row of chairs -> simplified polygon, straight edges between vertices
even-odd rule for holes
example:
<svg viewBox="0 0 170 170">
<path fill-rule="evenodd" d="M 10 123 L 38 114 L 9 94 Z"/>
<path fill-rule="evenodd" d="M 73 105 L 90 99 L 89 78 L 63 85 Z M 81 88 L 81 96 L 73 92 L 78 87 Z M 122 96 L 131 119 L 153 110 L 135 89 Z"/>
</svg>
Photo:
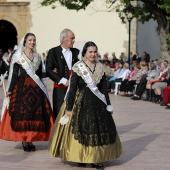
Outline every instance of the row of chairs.
<svg viewBox="0 0 170 170">
<path fill-rule="evenodd" d="M 115 85 L 115 93 L 113 94 L 117 95 L 119 87 L 120 87 L 121 83 L 122 82 L 116 82 Z M 137 85 L 135 85 L 134 88 L 134 93 L 135 93 Z"/>
</svg>

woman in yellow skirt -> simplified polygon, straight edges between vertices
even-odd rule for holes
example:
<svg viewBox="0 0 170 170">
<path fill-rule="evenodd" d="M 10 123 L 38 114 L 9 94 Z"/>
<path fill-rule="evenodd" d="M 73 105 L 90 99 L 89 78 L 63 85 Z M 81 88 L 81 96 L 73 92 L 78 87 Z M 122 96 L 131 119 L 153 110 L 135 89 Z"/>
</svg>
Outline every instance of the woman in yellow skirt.
<svg viewBox="0 0 170 170">
<path fill-rule="evenodd" d="M 123 152 L 122 146 L 119 137 L 117 133 L 115 124 L 111 114 L 113 111 L 112 105 L 111 107 L 107 89 L 107 84 L 104 67 L 101 63 L 96 60 L 97 50 L 98 50 L 96 44 L 93 42 L 87 42 L 84 46 L 82 53 L 83 60 L 78 62 L 73 66 L 72 70 L 72 74 L 69 88 L 66 99 L 61 108 L 58 116 L 56 120 L 50 140 L 49 145 L 49 153 L 55 157 L 59 157 L 63 160 L 80 163 L 81 164 L 91 163 L 92 167 L 99 169 L 104 169 L 103 164 L 99 163 L 101 162 L 113 160 L 119 157 Z"/>
</svg>

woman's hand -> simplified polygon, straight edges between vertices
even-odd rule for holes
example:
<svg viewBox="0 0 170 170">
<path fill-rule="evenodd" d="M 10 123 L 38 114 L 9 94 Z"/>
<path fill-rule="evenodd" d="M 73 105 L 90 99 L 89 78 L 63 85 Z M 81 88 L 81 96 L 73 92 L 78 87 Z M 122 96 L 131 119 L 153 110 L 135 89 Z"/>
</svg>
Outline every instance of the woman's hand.
<svg viewBox="0 0 170 170">
<path fill-rule="evenodd" d="M 6 97 L 9 97 L 11 94 L 11 92 L 6 92 Z"/>
<path fill-rule="evenodd" d="M 69 118 L 72 114 L 72 112 L 71 111 L 67 111 L 66 113 Z"/>
</svg>

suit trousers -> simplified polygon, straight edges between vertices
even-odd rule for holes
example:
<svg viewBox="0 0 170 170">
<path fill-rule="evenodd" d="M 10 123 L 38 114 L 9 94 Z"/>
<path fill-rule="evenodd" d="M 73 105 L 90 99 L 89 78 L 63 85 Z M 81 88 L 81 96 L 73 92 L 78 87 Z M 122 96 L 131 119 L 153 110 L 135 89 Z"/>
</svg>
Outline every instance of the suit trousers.
<svg viewBox="0 0 170 170">
<path fill-rule="evenodd" d="M 67 90 L 67 88 L 55 88 L 54 86 L 53 93 L 53 109 L 55 120 L 57 116 L 64 101 L 64 98 L 66 94 Z"/>
</svg>

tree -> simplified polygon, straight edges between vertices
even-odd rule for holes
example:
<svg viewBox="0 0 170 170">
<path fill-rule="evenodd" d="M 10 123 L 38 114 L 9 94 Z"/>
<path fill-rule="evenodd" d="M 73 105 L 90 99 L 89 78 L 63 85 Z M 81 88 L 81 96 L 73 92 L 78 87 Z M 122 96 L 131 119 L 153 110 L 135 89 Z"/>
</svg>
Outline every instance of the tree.
<svg viewBox="0 0 170 170">
<path fill-rule="evenodd" d="M 137 4 L 134 8 L 134 14 L 133 12 L 134 17 L 136 17 L 138 21 L 144 23 L 150 20 L 150 19 L 154 19 L 157 23 L 158 24 L 157 31 L 159 35 L 161 44 L 161 50 L 160 48 L 161 54 L 161 60 L 166 60 L 170 61 L 170 28 L 169 30 L 170 22 L 170 0 L 136 0 L 136 4 Z M 58 3 L 67 8 L 72 10 L 76 10 L 78 11 L 82 9 L 86 9 L 90 4 L 91 3 L 95 1 L 96 0 L 43 0 L 41 4 L 41 5 L 46 6 L 52 5 L 52 8 L 55 8 L 55 3 Z M 125 11 L 124 9 L 128 7 L 130 5 L 130 0 L 105 0 L 105 2 L 107 6 L 107 11 L 110 12 L 114 10 L 118 13 L 120 18 L 121 18 L 122 22 L 126 22 L 125 17 Z M 135 1 L 135 0 L 131 0 L 131 1 Z"/>
</svg>

